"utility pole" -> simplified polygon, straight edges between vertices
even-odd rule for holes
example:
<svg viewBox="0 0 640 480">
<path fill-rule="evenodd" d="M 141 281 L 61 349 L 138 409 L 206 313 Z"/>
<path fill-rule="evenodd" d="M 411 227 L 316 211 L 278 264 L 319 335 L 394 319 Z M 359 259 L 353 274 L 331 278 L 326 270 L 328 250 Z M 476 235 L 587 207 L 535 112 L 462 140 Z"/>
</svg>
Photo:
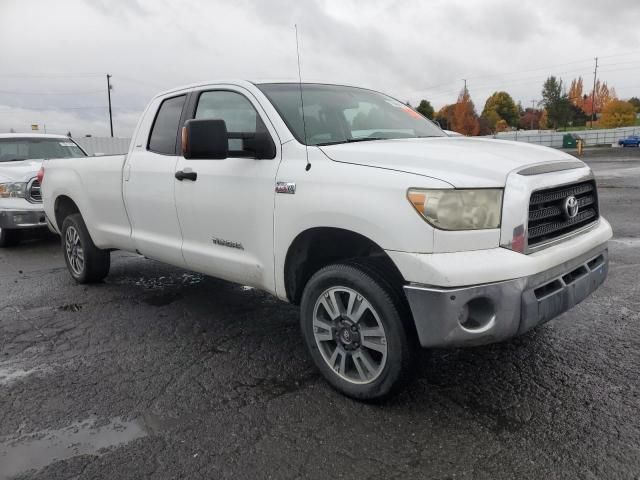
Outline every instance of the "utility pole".
<svg viewBox="0 0 640 480">
<path fill-rule="evenodd" d="M 595 116 L 596 100 L 596 80 L 598 65 L 598 59 L 599 58 L 595 57 L 595 62 L 594 77 L 593 82 L 592 103 L 591 125 L 591 128 L 593 128 L 593 124 Z"/>
<path fill-rule="evenodd" d="M 536 100 L 533 99 L 531 100 L 532 104 L 532 109 L 531 122 L 531 126 L 530 130 L 533 130 L 533 126 L 535 113 L 535 108 Z"/>
<path fill-rule="evenodd" d="M 111 97 L 110 93 L 111 89 L 110 78 L 113 76 L 109 74 L 106 75 L 107 79 L 107 84 L 108 102 L 109 114 L 110 128 L 110 132 L 112 139 L 113 137 L 113 129 L 112 114 Z"/>
<path fill-rule="evenodd" d="M 466 79 L 462 79 L 464 83 L 464 91 L 466 94 L 467 90 L 467 81 Z"/>
</svg>

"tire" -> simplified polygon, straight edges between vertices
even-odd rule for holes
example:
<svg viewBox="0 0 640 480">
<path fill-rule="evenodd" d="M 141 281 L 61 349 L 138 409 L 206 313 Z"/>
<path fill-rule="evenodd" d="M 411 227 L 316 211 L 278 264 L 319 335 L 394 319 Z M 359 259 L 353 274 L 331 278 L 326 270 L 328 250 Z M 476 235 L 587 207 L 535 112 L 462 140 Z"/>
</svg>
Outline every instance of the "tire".
<svg viewBox="0 0 640 480">
<path fill-rule="evenodd" d="M 93 242 L 80 213 L 76 213 L 66 217 L 62 226 L 61 236 L 63 255 L 69 271 L 71 275 L 78 283 L 82 284 L 99 282 L 105 278 L 109 272 L 110 266 L 110 252 L 97 248 Z"/>
<path fill-rule="evenodd" d="M 20 231 L 13 229 L 0 229 L 0 248 L 11 247 L 17 245 L 20 241 Z"/>
<path fill-rule="evenodd" d="M 406 302 L 399 289 L 400 283 L 395 288 L 378 266 L 367 260 L 356 260 L 351 262 L 327 266 L 313 275 L 306 285 L 302 296 L 300 321 L 303 337 L 314 363 L 332 387 L 349 397 L 365 401 L 382 400 L 398 392 L 412 377 L 417 344 Z"/>
</svg>

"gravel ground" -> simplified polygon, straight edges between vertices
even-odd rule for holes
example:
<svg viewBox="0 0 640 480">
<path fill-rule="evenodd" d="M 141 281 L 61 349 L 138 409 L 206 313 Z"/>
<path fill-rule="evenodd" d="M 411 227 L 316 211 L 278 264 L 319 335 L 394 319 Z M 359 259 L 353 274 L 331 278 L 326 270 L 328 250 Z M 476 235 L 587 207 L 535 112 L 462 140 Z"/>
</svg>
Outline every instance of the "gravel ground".
<svg viewBox="0 0 640 480">
<path fill-rule="evenodd" d="M 599 180 L 602 212 L 614 226 L 609 279 L 599 291 L 567 314 L 518 339 L 487 347 L 425 352 L 417 380 L 404 392 L 382 406 L 357 403 L 332 391 L 316 372 L 306 354 L 297 325 L 297 309 L 259 291 L 205 277 L 129 254 L 113 254 L 112 272 L 103 285 L 77 286 L 66 271 L 57 239 L 40 238 L 0 253 L 0 476 L 34 479 L 127 478 L 486 478 L 640 478 L 640 224 L 640 155 L 588 158 Z"/>
</svg>

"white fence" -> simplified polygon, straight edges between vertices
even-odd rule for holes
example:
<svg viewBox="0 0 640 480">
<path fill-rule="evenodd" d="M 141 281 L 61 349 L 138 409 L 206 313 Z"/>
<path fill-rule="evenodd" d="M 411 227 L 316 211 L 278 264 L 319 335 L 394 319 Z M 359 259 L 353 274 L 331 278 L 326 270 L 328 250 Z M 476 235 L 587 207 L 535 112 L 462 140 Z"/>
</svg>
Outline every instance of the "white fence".
<svg viewBox="0 0 640 480">
<path fill-rule="evenodd" d="M 632 135 L 640 135 L 640 126 L 611 129 L 589 130 L 570 132 L 542 131 L 522 131 L 504 132 L 489 136 L 493 138 L 533 143 L 556 148 L 561 148 L 563 144 L 563 136 L 567 133 L 573 134 L 584 140 L 584 146 L 608 145 L 616 144 L 619 139 Z M 127 153 L 130 142 L 130 138 L 92 137 L 79 137 L 73 139 L 79 144 L 91 155 L 100 154 L 109 155 Z"/>
<path fill-rule="evenodd" d="M 561 148 L 563 144 L 563 136 L 568 133 L 575 135 L 583 140 L 585 146 L 608 145 L 617 144 L 618 140 L 626 137 L 630 135 L 640 135 L 640 126 L 633 127 L 624 127 L 613 129 L 587 130 L 570 132 L 542 131 L 525 131 L 503 132 L 490 136 L 493 138 L 533 143 L 556 148 Z"/>
<path fill-rule="evenodd" d="M 130 138 L 94 137 L 78 137 L 72 139 L 75 141 L 90 155 L 100 154 L 109 155 L 126 154 L 129 148 Z"/>
</svg>

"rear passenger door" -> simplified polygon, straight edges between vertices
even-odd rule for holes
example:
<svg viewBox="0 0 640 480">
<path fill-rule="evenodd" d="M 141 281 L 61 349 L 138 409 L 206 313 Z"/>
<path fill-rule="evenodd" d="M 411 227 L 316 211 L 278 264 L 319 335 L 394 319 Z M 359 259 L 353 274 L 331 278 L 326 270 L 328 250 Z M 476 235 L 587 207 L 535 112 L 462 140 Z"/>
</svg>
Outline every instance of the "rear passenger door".
<svg viewBox="0 0 640 480">
<path fill-rule="evenodd" d="M 175 208 L 174 186 L 175 180 L 174 176 L 177 159 L 178 131 L 182 117 L 187 95 L 183 94 L 160 99 L 151 105 L 138 127 L 133 150 L 129 154 L 123 171 L 124 197 L 126 208 L 132 227 L 132 235 L 137 250 L 146 256 L 179 266 L 184 266 L 184 259 L 181 252 L 182 236 Z"/>
<path fill-rule="evenodd" d="M 179 157 L 176 170 L 197 173 L 197 180 L 176 181 L 176 206 L 183 235 L 183 254 L 188 267 L 220 278 L 274 291 L 273 217 L 274 213 L 275 180 L 280 158 L 280 143 L 273 127 L 256 99 L 246 90 L 229 86 L 215 90 L 198 91 L 191 94 L 188 118 L 225 120 L 230 137 L 228 159 L 187 159 Z M 274 158 L 257 160 L 248 147 L 251 136 L 267 134 L 276 147 Z"/>
</svg>

